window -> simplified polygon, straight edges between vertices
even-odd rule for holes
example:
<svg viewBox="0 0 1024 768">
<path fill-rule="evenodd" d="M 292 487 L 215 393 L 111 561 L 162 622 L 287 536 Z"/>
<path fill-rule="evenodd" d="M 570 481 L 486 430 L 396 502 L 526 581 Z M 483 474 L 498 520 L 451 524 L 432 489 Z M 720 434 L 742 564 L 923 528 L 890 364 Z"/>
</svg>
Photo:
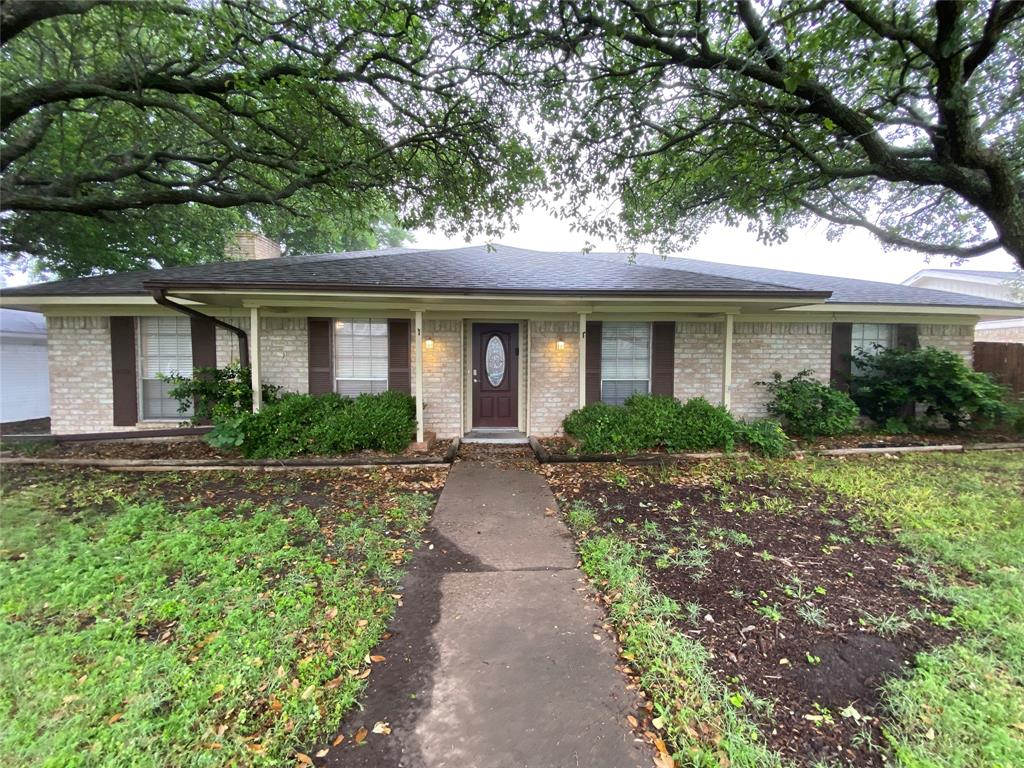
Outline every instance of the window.
<svg viewBox="0 0 1024 768">
<path fill-rule="evenodd" d="M 190 319 L 183 317 L 143 317 L 138 319 L 140 399 L 141 419 L 177 419 L 191 415 L 191 410 L 183 414 L 178 412 L 178 402 L 169 396 L 170 385 L 158 377 L 175 373 L 187 376 L 192 375 L 192 348 Z"/>
<path fill-rule="evenodd" d="M 335 391 L 340 395 L 353 397 L 363 393 L 379 393 L 388 390 L 388 325 L 386 320 L 336 320 L 335 325 Z"/>
<path fill-rule="evenodd" d="M 651 332 L 649 323 L 607 322 L 602 324 L 601 378 L 601 398 L 604 403 L 620 405 L 633 393 L 650 393 Z"/>
<path fill-rule="evenodd" d="M 852 337 L 851 352 L 855 354 L 861 350 L 871 355 L 879 348 L 892 348 L 894 341 L 894 326 L 889 324 L 852 324 Z M 851 372 L 858 373 L 859 369 L 854 361 Z"/>
</svg>

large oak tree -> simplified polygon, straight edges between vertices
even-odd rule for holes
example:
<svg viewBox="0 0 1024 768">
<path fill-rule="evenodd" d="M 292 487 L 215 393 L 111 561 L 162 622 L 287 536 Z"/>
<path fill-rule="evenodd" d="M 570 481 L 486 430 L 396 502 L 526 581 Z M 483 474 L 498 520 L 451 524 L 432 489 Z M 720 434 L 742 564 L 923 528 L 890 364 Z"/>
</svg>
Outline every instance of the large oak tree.
<svg viewBox="0 0 1024 768">
<path fill-rule="evenodd" d="M 450 25 L 457 12 L 432 2 L 316 0 L 3 0 L 0 4 L 2 101 L 0 105 L 0 194 L 5 254 L 65 274 L 218 258 L 225 233 L 234 226 L 260 226 L 291 238 L 294 247 L 373 244 L 384 220 L 463 231 L 488 228 L 522 203 L 536 172 L 500 79 L 478 77 L 486 51 L 469 51 Z M 383 241 L 395 239 L 387 227 Z"/>
<path fill-rule="evenodd" d="M 584 219 L 589 228 L 635 241 L 656 238 L 664 247 L 679 246 L 717 220 L 753 222 L 766 241 L 783 239 L 788 228 L 819 217 L 832 223 L 831 232 L 852 226 L 869 230 L 887 245 L 965 258 L 1003 248 L 1024 264 L 1024 2 L 1007 0 L 984 3 L 863 0 L 796 0 L 778 1 L 543 0 L 520 14 L 507 16 L 511 46 L 529 50 L 542 94 L 554 176 L 569 197 L 568 211 L 581 211 L 587 199 L 613 189 L 621 205 L 621 217 Z"/>
</svg>

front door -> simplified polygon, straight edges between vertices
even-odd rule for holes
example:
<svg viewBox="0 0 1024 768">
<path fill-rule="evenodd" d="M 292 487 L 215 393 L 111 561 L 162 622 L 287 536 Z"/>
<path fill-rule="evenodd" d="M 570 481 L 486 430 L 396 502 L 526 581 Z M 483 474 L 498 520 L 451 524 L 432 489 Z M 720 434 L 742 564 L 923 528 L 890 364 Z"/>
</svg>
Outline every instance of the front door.
<svg viewBox="0 0 1024 768">
<path fill-rule="evenodd" d="M 477 428 L 516 428 L 518 424 L 518 389 L 517 382 L 518 360 L 518 324 L 494 324 L 474 323 L 472 332 L 473 350 L 472 376 L 473 396 L 473 412 L 472 427 Z"/>
</svg>

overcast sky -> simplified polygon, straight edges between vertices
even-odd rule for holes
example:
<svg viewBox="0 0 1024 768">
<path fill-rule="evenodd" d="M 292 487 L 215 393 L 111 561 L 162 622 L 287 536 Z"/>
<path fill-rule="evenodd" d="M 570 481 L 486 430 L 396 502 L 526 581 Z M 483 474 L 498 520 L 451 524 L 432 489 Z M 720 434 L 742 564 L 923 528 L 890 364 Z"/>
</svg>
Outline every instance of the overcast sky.
<svg viewBox="0 0 1024 768">
<path fill-rule="evenodd" d="M 713 227 L 686 253 L 674 254 L 712 261 L 899 283 L 919 270 L 927 268 L 947 268 L 953 266 L 950 259 L 934 257 L 929 261 L 920 253 L 900 250 L 884 251 L 878 241 L 866 233 L 849 229 L 841 241 L 829 242 L 825 237 L 826 228 L 824 224 L 805 229 L 791 231 L 789 242 L 769 247 L 758 242 L 755 235 L 744 228 Z M 539 250 L 579 250 L 590 242 L 599 250 L 617 250 L 613 242 L 590 241 L 586 235 L 572 231 L 568 222 L 558 220 L 541 210 L 529 210 L 518 217 L 518 231 L 509 232 L 495 241 L 507 245 Z M 968 260 L 961 266 L 965 269 L 1013 270 L 1015 262 L 1006 252 L 1001 251 Z M 466 240 L 446 238 L 443 234 L 417 229 L 412 246 L 428 248 L 455 247 L 466 245 Z M 471 242 L 480 243 L 482 238 Z"/>
</svg>

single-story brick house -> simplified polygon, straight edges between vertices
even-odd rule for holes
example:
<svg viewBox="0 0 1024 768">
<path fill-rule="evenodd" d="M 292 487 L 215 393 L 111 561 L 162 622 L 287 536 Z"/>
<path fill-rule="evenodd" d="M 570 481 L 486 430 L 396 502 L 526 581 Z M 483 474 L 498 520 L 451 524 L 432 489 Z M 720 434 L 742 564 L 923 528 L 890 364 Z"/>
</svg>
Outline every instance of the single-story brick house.
<svg viewBox="0 0 1024 768">
<path fill-rule="evenodd" d="M 698 395 L 726 405 L 741 419 L 762 416 L 766 393 L 754 384 L 778 370 L 787 376 L 811 368 L 820 379 L 843 382 L 851 348 L 868 345 L 929 345 L 952 349 L 970 361 L 977 317 L 1019 313 L 1020 307 L 1005 301 L 881 283 L 639 254 L 538 252 L 503 246 L 426 250 L 410 248 L 284 257 L 274 243 L 258 235 L 247 235 L 231 246 L 234 260 L 215 264 L 73 279 L 3 290 L 3 303 L 42 311 L 47 318 L 53 432 L 60 433 L 104 432 L 174 426 L 181 420 L 158 374 L 249 359 L 254 379 L 297 392 L 356 394 L 396 388 L 416 395 L 421 430 L 452 438 L 476 429 L 506 429 L 539 436 L 557 435 L 567 413 L 592 400 L 619 402 L 634 391 L 670 394 L 684 400 Z"/>
</svg>

